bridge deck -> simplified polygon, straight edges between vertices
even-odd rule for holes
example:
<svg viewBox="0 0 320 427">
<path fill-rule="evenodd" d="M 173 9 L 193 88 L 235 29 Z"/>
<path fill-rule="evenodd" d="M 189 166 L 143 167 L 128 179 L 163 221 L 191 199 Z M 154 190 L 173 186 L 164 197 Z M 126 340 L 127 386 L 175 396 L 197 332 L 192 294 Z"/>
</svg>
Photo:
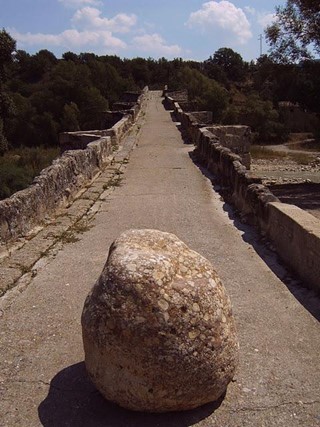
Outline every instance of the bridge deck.
<svg viewBox="0 0 320 427">
<path fill-rule="evenodd" d="M 159 92 L 150 92 L 146 113 L 137 146 L 132 152 L 119 185 L 95 205 L 96 213 L 86 231 L 77 235 L 78 240 L 71 243 L 60 245 L 37 264 L 37 271 L 28 286 L 21 286 L 21 292 L 11 292 L 1 301 L 0 334 L 1 343 L 0 354 L 0 426 L 7 426 L 167 426 L 265 426 L 304 427 L 320 426 L 320 353 L 319 300 L 309 291 L 298 290 L 292 281 L 291 286 L 301 303 L 292 294 L 279 278 L 289 277 L 285 269 L 278 264 L 274 255 L 265 248 L 251 229 L 240 224 L 213 189 L 210 181 L 193 162 L 189 155 L 193 148 L 183 143 L 179 130 L 162 106 Z M 241 356 L 239 370 L 220 406 L 210 404 L 192 412 L 157 415 L 131 413 L 104 401 L 87 380 L 84 372 L 80 317 L 85 297 L 101 271 L 111 242 L 123 231 L 130 228 L 154 228 L 175 233 L 192 248 L 211 260 L 224 282 L 232 301 L 240 340 Z M 98 179 L 107 180 L 108 171 Z"/>
</svg>

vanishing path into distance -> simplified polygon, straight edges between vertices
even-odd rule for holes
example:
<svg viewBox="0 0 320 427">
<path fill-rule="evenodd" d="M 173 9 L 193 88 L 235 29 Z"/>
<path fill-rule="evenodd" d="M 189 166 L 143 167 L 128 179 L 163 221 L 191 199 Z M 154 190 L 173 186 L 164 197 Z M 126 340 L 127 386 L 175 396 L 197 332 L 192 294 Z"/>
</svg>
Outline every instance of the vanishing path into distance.
<svg viewBox="0 0 320 427">
<path fill-rule="evenodd" d="M 30 427 L 43 425 L 49 427 L 109 426 L 162 427 L 198 425 L 226 427 L 255 426 L 311 427 L 320 425 L 320 333 L 319 314 L 312 315 L 290 292 L 273 271 L 277 271 L 279 276 L 287 274 L 260 243 L 251 230 L 238 224 L 213 188 L 211 183 L 193 162 L 189 154 L 194 148 L 184 144 L 176 124 L 162 106 L 160 92 L 150 92 L 137 147 L 133 150 L 119 185 L 96 204 L 97 212 L 86 231 L 78 235 L 78 240 L 61 245 L 60 249 L 39 263 L 37 271 L 30 283 L 21 293 L 14 293 L 2 299 L 0 325 L 0 427 Z M 191 412 L 159 415 L 131 413 L 103 400 L 86 378 L 84 370 L 80 318 L 85 298 L 103 268 L 110 244 L 123 231 L 132 228 L 154 228 L 174 233 L 191 247 L 209 259 L 214 265 L 223 281 L 232 300 L 241 348 L 239 370 L 220 406 L 210 404 Z M 319 312 L 319 299 L 306 292 L 302 296 L 306 304 L 312 302 Z M 273 272 L 256 252 L 262 250 Z M 103 173 L 98 180 L 108 179 Z"/>
</svg>

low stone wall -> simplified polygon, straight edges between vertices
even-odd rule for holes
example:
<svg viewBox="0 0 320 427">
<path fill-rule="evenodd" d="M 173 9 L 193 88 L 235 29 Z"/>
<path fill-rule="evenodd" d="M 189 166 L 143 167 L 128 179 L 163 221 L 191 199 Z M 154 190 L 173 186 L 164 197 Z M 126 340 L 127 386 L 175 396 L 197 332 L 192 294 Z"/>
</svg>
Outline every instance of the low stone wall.
<svg viewBox="0 0 320 427">
<path fill-rule="evenodd" d="M 133 121 L 134 121 L 132 115 L 128 115 L 124 117 L 114 125 L 111 129 L 107 130 L 107 135 L 110 136 L 112 143 L 113 146 L 117 146 L 123 137 L 125 135 L 132 125 Z"/>
<path fill-rule="evenodd" d="M 47 168 L 41 171 L 40 175 L 35 178 L 31 186 L 26 189 L 13 194 L 10 198 L 0 201 L 0 246 L 25 236 L 34 228 L 60 208 L 71 202 L 79 191 L 94 178 L 97 173 L 110 163 L 114 146 L 119 143 L 134 121 L 132 116 L 125 116 L 110 129 L 81 132 L 62 133 L 64 147 L 72 146 L 72 150 L 66 151 Z M 144 89 L 139 101 L 139 111 L 144 100 L 147 89 Z"/>
<path fill-rule="evenodd" d="M 146 87 L 140 92 L 127 92 L 121 97 L 125 100 L 129 99 L 133 102 L 130 103 L 131 107 L 130 109 L 119 111 L 107 111 L 102 113 L 101 123 L 103 129 L 86 131 L 64 132 L 59 135 L 59 141 L 61 154 L 68 150 L 84 149 L 91 142 L 105 136 L 110 136 L 112 144 L 116 146 L 120 141 L 136 119 L 145 101 L 145 96 L 148 91 L 148 87 Z M 107 129 L 103 127 L 112 121 L 112 127 Z"/>
<path fill-rule="evenodd" d="M 111 140 L 113 146 L 117 146 L 124 135 L 132 125 L 134 120 L 132 115 L 126 115 L 118 121 L 109 129 L 99 130 L 86 131 L 68 132 L 61 133 L 59 136 L 59 141 L 61 154 L 68 150 L 72 150 L 85 149 L 89 143 L 98 139 L 105 136 L 109 136 Z"/>
<path fill-rule="evenodd" d="M 166 108 L 173 110 L 177 120 L 181 123 L 183 129 L 187 134 L 188 137 L 197 147 L 202 134 L 210 134 L 219 138 L 219 144 L 229 149 L 234 153 L 239 155 L 242 163 L 247 169 L 250 169 L 251 159 L 250 153 L 251 137 L 251 132 L 250 127 L 241 125 L 223 126 L 212 124 L 212 113 L 206 111 L 194 112 L 185 112 L 180 103 L 176 102 L 173 98 L 166 96 L 165 101 Z"/>
<path fill-rule="evenodd" d="M 62 154 L 66 151 L 70 150 L 85 149 L 89 143 L 97 140 L 103 137 L 107 136 L 107 130 L 93 130 L 91 131 L 85 131 L 66 132 L 60 133 L 59 137 L 60 153 Z"/>
<path fill-rule="evenodd" d="M 210 111 L 194 111 L 191 113 L 187 113 L 190 115 L 200 124 L 203 125 L 211 125 L 213 122 L 213 113 Z"/>
<path fill-rule="evenodd" d="M 116 111 L 129 110 L 135 105 L 135 103 L 123 102 L 117 102 L 112 105 L 112 111 Z"/>
<path fill-rule="evenodd" d="M 53 161 L 52 165 L 41 171 L 40 175 L 35 178 L 33 184 L 24 190 L 17 192 L 9 198 L 0 201 L 0 231 L 1 243 L 10 241 L 26 235 L 34 227 L 43 221 L 46 217 L 71 201 L 80 189 L 88 182 L 94 178 L 95 174 L 107 164 L 111 151 L 111 141 L 110 137 L 101 138 L 97 141 L 89 143 L 85 150 L 79 150 L 67 151 L 60 157 Z"/>
<path fill-rule="evenodd" d="M 228 148 L 233 152 L 237 154 L 241 157 L 241 161 L 247 169 L 250 169 L 251 161 L 250 151 L 251 141 L 251 130 L 248 126 L 236 125 L 230 126 L 208 126 L 206 129 L 214 135 L 218 136 L 221 145 Z"/>
<path fill-rule="evenodd" d="M 185 89 L 181 90 L 173 91 L 164 91 L 165 96 L 168 97 L 169 97 L 175 101 L 181 103 L 188 103 L 188 91 Z"/>
<path fill-rule="evenodd" d="M 306 286 L 320 293 L 320 222 L 315 217 L 295 206 L 282 203 L 276 197 L 262 182 L 260 178 L 251 176 L 242 162 L 241 154 L 234 153 L 231 149 L 235 136 L 243 137 L 247 127 L 223 127 L 219 126 L 209 127 L 200 127 L 195 124 L 193 119 L 181 110 L 179 104 L 171 103 L 178 119 L 189 136 L 196 145 L 197 154 L 200 161 L 209 171 L 215 175 L 232 202 L 249 223 L 257 226 L 263 234 L 267 236 L 274 245 L 279 255 L 301 278 Z M 232 131 L 233 138 L 228 137 Z M 223 146 L 230 144 L 230 148 Z"/>
<path fill-rule="evenodd" d="M 100 126 L 101 129 L 108 129 L 115 125 L 118 121 L 122 119 L 127 113 L 126 111 L 120 111 L 122 110 L 116 111 L 112 111 L 108 110 L 101 113 Z"/>
<path fill-rule="evenodd" d="M 264 205 L 268 202 L 278 200 L 262 182 L 261 178 L 255 177 L 250 174 L 246 167 L 242 164 L 240 156 L 234 153 L 228 148 L 222 146 L 218 137 L 210 132 L 203 129 L 199 129 L 199 134 L 197 152 L 200 161 L 212 174 L 218 177 L 222 187 L 228 190 L 232 202 L 246 217 L 248 221 L 264 229 L 265 225 Z"/>
<path fill-rule="evenodd" d="M 302 277 L 308 287 L 313 287 L 319 294 L 320 290 L 320 223 L 318 219 L 296 206 L 278 202 L 280 203 L 268 203 L 268 225 L 267 234 L 272 241 L 277 251 L 285 262 Z"/>
</svg>

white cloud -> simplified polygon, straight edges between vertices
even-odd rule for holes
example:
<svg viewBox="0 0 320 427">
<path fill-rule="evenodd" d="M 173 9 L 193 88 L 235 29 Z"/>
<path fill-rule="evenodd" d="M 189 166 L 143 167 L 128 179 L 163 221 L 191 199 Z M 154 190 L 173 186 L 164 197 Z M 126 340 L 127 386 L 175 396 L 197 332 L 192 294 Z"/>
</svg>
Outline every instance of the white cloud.
<svg viewBox="0 0 320 427">
<path fill-rule="evenodd" d="M 76 7 L 74 8 L 82 7 L 88 5 L 92 5 L 96 6 L 101 4 L 101 1 L 97 0 L 57 0 L 65 6 L 68 7 Z"/>
<path fill-rule="evenodd" d="M 259 24 L 264 28 L 265 28 L 277 19 L 276 14 L 274 13 L 258 13 L 257 18 Z"/>
<path fill-rule="evenodd" d="M 99 8 L 87 6 L 75 11 L 70 22 L 69 28 L 57 34 L 43 33 L 22 33 L 14 29 L 9 30 L 13 37 L 17 40 L 19 48 L 23 49 L 29 47 L 42 49 L 58 47 L 67 51 L 71 50 L 76 52 L 83 51 L 103 52 L 117 54 L 126 49 L 126 52 L 137 51 L 143 52 L 147 55 L 153 57 L 161 56 L 170 57 L 176 57 L 182 55 L 182 48 L 176 44 L 168 44 L 164 38 L 158 33 L 146 33 L 144 29 L 139 29 L 136 25 L 138 21 L 136 15 L 131 15 L 124 13 L 120 13 L 112 17 L 108 17 L 104 16 Z M 58 0 L 65 4 L 93 3 L 93 0 Z M 121 37 L 114 36 L 118 33 L 121 33 Z"/>
<path fill-rule="evenodd" d="M 76 48 L 80 48 L 88 46 L 102 46 L 108 50 L 112 51 L 116 51 L 127 47 L 126 43 L 118 38 L 114 37 L 110 31 L 100 31 L 96 32 L 92 31 L 80 31 L 73 29 L 66 30 L 58 34 L 30 33 L 30 32 L 22 34 L 13 29 L 9 31 L 21 46 L 32 46 L 37 45 L 42 47 L 55 46 L 61 46 L 69 49 Z"/>
<path fill-rule="evenodd" d="M 259 24 L 264 28 L 265 28 L 277 19 L 276 14 L 272 12 L 265 12 L 267 11 L 260 12 L 255 9 L 255 8 L 249 6 L 245 6 L 247 7 L 244 7 L 245 12 L 255 18 L 257 23 Z"/>
<path fill-rule="evenodd" d="M 240 44 L 244 44 L 253 36 L 250 28 L 250 24 L 244 12 L 241 8 L 237 8 L 234 4 L 226 0 L 223 0 L 219 2 L 215 1 L 211 1 L 204 3 L 200 9 L 190 14 L 187 24 L 190 28 L 194 27 L 198 27 L 203 30 L 214 29 L 221 29 L 229 32 L 236 36 L 237 40 Z"/>
<path fill-rule="evenodd" d="M 87 7 L 77 10 L 72 19 L 72 23 L 77 27 L 89 29 L 101 29 L 110 31 L 114 32 L 123 33 L 129 32 L 133 26 L 137 23 L 137 17 L 134 15 L 128 15 L 124 13 L 117 14 L 117 15 L 110 19 L 100 16 L 103 14 L 99 9 L 90 7 Z"/>
<path fill-rule="evenodd" d="M 146 34 L 139 36 L 134 37 L 133 42 L 136 48 L 142 51 L 149 52 L 150 56 L 159 55 L 170 56 L 172 57 L 180 55 L 182 51 L 181 47 L 177 45 L 167 45 L 164 39 L 158 34 L 154 33 L 155 34 Z"/>
<path fill-rule="evenodd" d="M 104 17 L 99 9 L 88 6 L 77 10 L 71 20 L 72 28 L 69 28 L 62 32 L 57 34 L 33 33 L 20 33 L 14 29 L 11 31 L 12 35 L 22 47 L 27 46 L 37 46 L 42 47 L 57 46 L 68 49 L 84 49 L 101 50 L 101 48 L 112 53 L 117 53 L 118 51 L 127 47 L 127 43 L 119 38 L 114 36 L 114 33 L 125 33 L 130 32 L 138 20 L 135 15 L 129 15 L 122 13 L 110 18 Z M 97 3 L 95 0 L 58 0 L 67 5 L 74 4 Z"/>
<path fill-rule="evenodd" d="M 251 15 L 255 15 L 256 11 L 253 7 L 247 6 L 245 6 L 244 9 L 246 13 Z"/>
</svg>

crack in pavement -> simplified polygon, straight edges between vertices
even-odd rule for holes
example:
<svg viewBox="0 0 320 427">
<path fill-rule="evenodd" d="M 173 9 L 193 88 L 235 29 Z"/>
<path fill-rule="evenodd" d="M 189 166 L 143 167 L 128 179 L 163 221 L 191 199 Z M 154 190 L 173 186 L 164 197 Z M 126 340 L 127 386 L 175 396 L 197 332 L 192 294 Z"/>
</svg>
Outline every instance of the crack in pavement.
<svg viewBox="0 0 320 427">
<path fill-rule="evenodd" d="M 301 401 L 292 401 L 280 403 L 279 404 L 262 407 L 242 407 L 235 410 L 230 410 L 235 413 L 240 412 L 244 412 L 267 411 L 271 409 L 278 409 L 282 407 L 289 406 L 294 406 L 301 405 L 299 406 L 308 405 L 320 404 L 320 400 L 315 400 L 313 401 L 309 401 L 305 402 Z"/>
</svg>

